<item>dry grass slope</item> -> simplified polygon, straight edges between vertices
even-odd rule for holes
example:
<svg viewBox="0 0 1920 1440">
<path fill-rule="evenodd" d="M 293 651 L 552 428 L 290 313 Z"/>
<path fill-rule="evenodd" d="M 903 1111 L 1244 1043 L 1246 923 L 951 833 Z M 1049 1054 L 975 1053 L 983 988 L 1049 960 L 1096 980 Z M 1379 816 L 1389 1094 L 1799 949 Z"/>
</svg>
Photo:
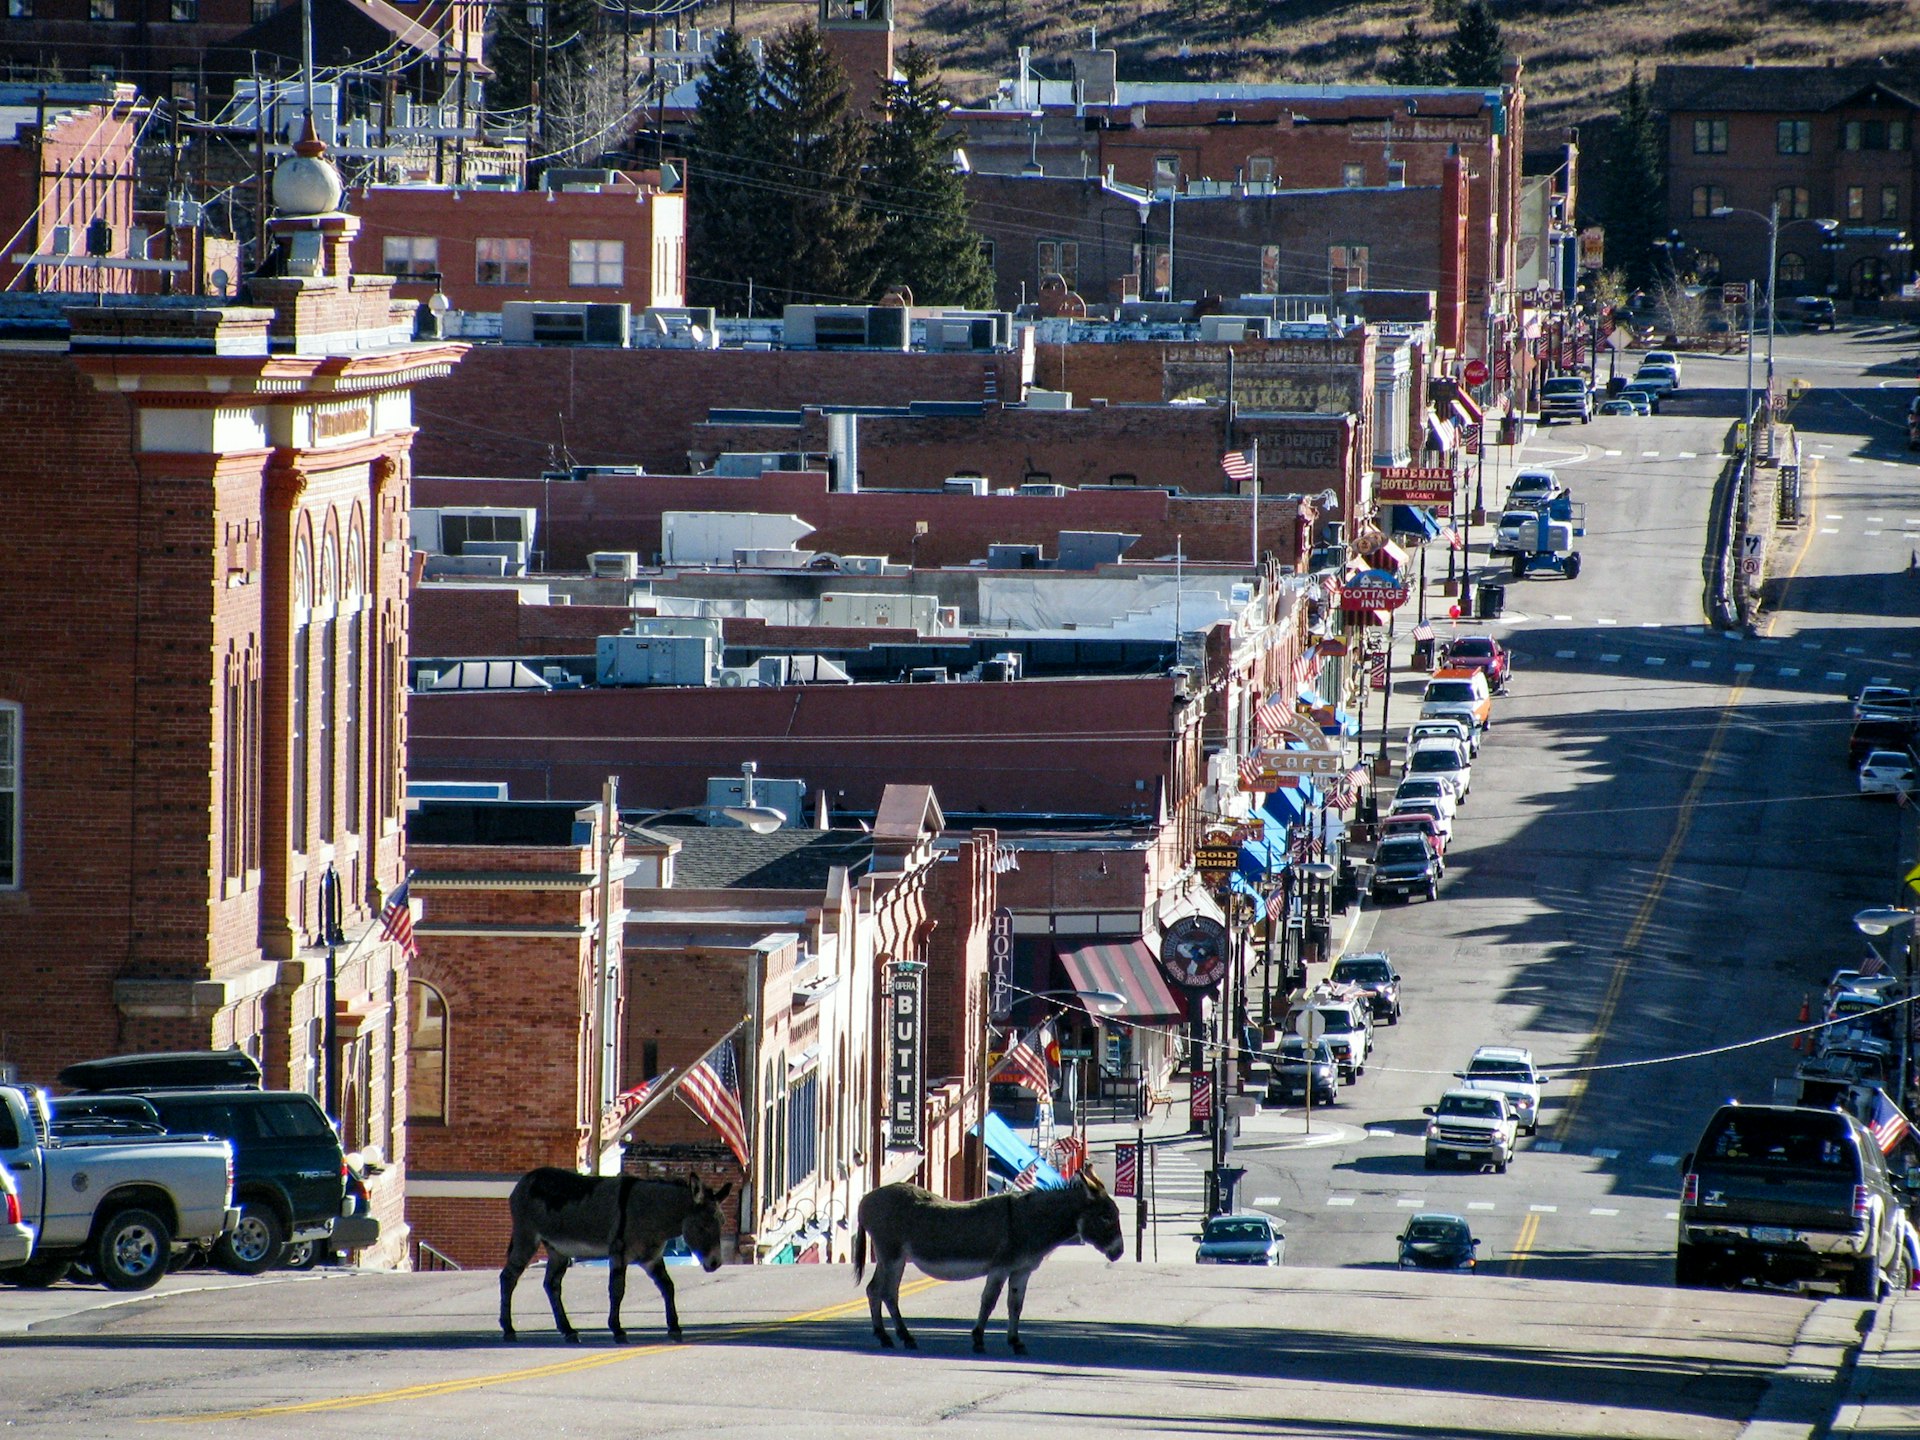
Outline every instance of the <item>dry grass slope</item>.
<svg viewBox="0 0 1920 1440">
<path fill-rule="evenodd" d="M 975 99 L 990 93 L 994 79 L 1011 74 L 1019 45 L 1031 46 L 1042 74 L 1065 75 L 1065 52 L 1086 45 L 1090 29 L 1120 52 L 1121 74 L 1136 79 L 1363 81 L 1376 79 L 1410 18 L 1440 36 L 1423 0 L 1075 0 L 895 0 L 899 38 L 917 40 L 936 51 L 956 92 Z M 1920 66 L 1920 0 L 1493 0 L 1509 45 L 1526 62 L 1531 113 L 1536 122 L 1572 123 L 1609 110 L 1635 59 L 1647 79 L 1661 62 L 1739 64 L 1745 61 L 1863 64 L 1881 59 Z M 787 24 L 807 11 L 792 3 L 742 2 L 742 27 L 757 31 Z M 724 7 L 713 7 L 702 18 L 724 22 Z"/>
</svg>

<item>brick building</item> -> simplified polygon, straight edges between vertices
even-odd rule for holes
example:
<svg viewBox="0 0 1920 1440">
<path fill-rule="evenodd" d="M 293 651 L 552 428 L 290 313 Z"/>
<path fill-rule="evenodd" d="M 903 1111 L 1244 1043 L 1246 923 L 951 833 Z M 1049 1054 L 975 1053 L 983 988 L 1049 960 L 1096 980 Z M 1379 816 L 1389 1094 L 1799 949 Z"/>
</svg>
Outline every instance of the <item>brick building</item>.
<svg viewBox="0 0 1920 1440">
<path fill-rule="evenodd" d="M 401 773 L 405 761 L 406 537 L 412 386 L 451 369 L 462 347 L 411 344 L 412 305 L 393 301 L 384 278 L 351 276 L 344 260 L 350 217 L 294 212 L 273 224 L 312 273 L 250 282 L 244 304 L 145 301 L 55 309 L 33 296 L 19 319 L 47 327 L 0 343 L 0 424 L 45 443 L 13 446 L 0 466 L 0 517 L 9 536 L 9 576 L 0 597 L 0 773 L 0 953 L 9 957 L 8 983 L 0 989 L 0 1055 L 23 1076 L 43 1080 L 70 1061 L 132 1051 L 239 1046 L 260 1060 L 269 1083 L 320 1092 L 332 1058 L 346 1148 L 378 1160 L 372 1198 L 388 1229 L 376 1258 L 396 1258 L 403 1243 L 406 956 L 377 935 L 380 899 L 401 880 Z M 323 1053 L 323 892 L 337 876 L 346 944 L 338 953 L 338 1054 Z M 312 171 L 285 193 L 316 194 Z"/>
<path fill-rule="evenodd" d="M 1914 276 L 1915 187 L 1920 186 L 1914 129 L 1920 120 L 1920 71 L 1879 66 L 1754 65 L 1740 66 L 1662 65 L 1656 74 L 1649 98 L 1667 118 L 1667 222 L 1691 247 L 1679 263 L 1704 279 L 1747 280 L 1766 287 L 1770 210 L 1779 205 L 1778 280 L 1782 295 L 1833 294 L 1845 299 L 1869 300 L 1891 293 Z M 1831 236 L 1818 221 L 1838 222 Z M 1714 216 L 1724 206 L 1743 213 Z"/>
<path fill-rule="evenodd" d="M 1334 295 L 1370 288 L 1433 292 L 1440 345 L 1456 350 L 1463 344 L 1467 319 L 1468 171 L 1457 153 L 1444 158 L 1436 182 L 1323 189 L 1228 186 L 1169 197 L 1099 179 L 974 171 L 966 180 L 975 225 L 990 244 L 996 279 L 996 304 L 1007 309 L 1039 299 L 1046 277 L 1058 274 L 1069 288 L 1095 306 L 1152 296 L 1169 290 L 1169 236 L 1173 247 L 1174 292 L 1191 296 Z"/>
<path fill-rule="evenodd" d="M 419 395 L 424 425 L 417 462 L 423 474 L 518 476 L 534 475 L 563 455 L 580 464 L 641 465 L 664 474 L 685 470 L 696 427 L 713 411 L 749 399 L 768 408 L 795 409 L 808 404 L 893 405 L 905 395 L 925 400 L 1019 399 L 1032 379 L 1031 341 L 1023 331 L 1014 349 L 987 351 L 585 349 L 565 346 L 480 346 L 471 353 L 457 382 L 430 386 Z"/>
<path fill-rule="evenodd" d="M 352 254 L 356 271 L 395 275 L 397 295 L 424 301 L 438 290 L 456 310 L 497 312 L 505 301 L 570 301 L 629 304 L 634 308 L 684 305 L 686 270 L 685 195 L 660 192 L 657 173 L 637 176 L 611 170 L 612 183 L 564 183 L 550 190 L 522 191 L 418 185 L 365 187 L 352 192 L 348 204 L 363 223 Z"/>
<path fill-rule="evenodd" d="M 0 85 L 0 236 L 12 237 L 0 250 L 0 289 L 120 294 L 146 288 L 132 268 L 85 263 L 90 258 L 126 261 L 140 245 L 134 234 L 137 135 L 148 115 L 130 84 L 40 86 Z M 43 259 L 26 266 L 15 258 L 26 253 Z M 89 250 L 95 240 L 104 240 L 104 249 Z"/>
</svg>

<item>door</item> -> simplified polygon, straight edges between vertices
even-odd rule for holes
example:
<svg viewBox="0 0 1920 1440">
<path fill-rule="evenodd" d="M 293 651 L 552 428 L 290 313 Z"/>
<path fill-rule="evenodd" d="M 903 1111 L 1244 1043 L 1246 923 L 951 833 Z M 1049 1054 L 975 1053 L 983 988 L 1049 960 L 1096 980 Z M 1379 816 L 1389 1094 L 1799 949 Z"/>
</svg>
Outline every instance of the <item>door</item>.
<svg viewBox="0 0 1920 1440">
<path fill-rule="evenodd" d="M 41 1153 L 30 1123 L 25 1123 L 25 1116 L 17 1117 L 12 1107 L 16 1103 L 11 1096 L 0 1098 L 0 1160 L 15 1177 L 24 1219 L 39 1230 L 42 1244 L 50 1237 L 43 1216 L 44 1194 L 44 1170 Z"/>
</svg>

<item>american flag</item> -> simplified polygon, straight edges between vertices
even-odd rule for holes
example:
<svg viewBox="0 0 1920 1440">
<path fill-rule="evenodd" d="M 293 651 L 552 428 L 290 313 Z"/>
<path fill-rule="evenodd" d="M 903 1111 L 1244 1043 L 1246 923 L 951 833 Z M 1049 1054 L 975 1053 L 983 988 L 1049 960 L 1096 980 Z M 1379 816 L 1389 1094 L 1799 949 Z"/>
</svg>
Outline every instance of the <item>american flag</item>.
<svg viewBox="0 0 1920 1440">
<path fill-rule="evenodd" d="M 1050 1076 L 1045 1059 L 1022 1037 L 1017 1040 L 1005 1053 L 1000 1064 L 990 1078 L 998 1082 L 1019 1085 L 1044 1098 L 1050 1097 L 1052 1088 Z"/>
<path fill-rule="evenodd" d="M 1190 1118 L 1194 1121 L 1211 1120 L 1213 1105 L 1212 1081 L 1210 1076 L 1197 1073 L 1192 1077 L 1190 1101 Z"/>
<path fill-rule="evenodd" d="M 1911 1125 L 1907 1118 L 1883 1091 L 1876 1091 L 1873 1117 L 1870 1128 L 1883 1153 L 1891 1154 L 1911 1132 Z"/>
<path fill-rule="evenodd" d="M 1858 974 L 1863 977 L 1868 977 L 1880 974 L 1886 969 L 1886 962 L 1878 953 L 1870 951 L 1868 956 L 1859 963 Z"/>
<path fill-rule="evenodd" d="M 1253 756 L 1247 756 L 1240 759 L 1238 768 L 1240 785 L 1244 789 L 1252 789 L 1257 786 L 1261 773 L 1260 762 Z"/>
<path fill-rule="evenodd" d="M 1262 738 L 1271 738 L 1281 733 L 1287 710 L 1277 697 L 1270 697 L 1257 707 L 1254 718 L 1256 734 Z"/>
<path fill-rule="evenodd" d="M 610 1102 L 603 1114 L 601 1128 L 603 1135 L 612 1135 L 641 1108 L 658 1088 L 663 1076 L 654 1076 L 621 1093 Z"/>
<path fill-rule="evenodd" d="M 411 959 L 418 956 L 409 901 L 409 879 L 404 881 L 389 895 L 382 911 L 381 938 L 397 943 Z"/>
<path fill-rule="evenodd" d="M 1064 1179 L 1072 1179 L 1086 1164 L 1086 1143 L 1076 1136 L 1069 1136 L 1057 1140 L 1049 1147 L 1048 1160 Z"/>
<path fill-rule="evenodd" d="M 1138 1189 L 1138 1147 L 1134 1144 L 1123 1143 L 1116 1146 L 1112 1192 L 1116 1198 L 1136 1197 Z"/>
<path fill-rule="evenodd" d="M 707 1125 L 716 1130 L 743 1167 L 750 1169 L 749 1149 L 742 1109 L 733 1044 L 730 1039 L 723 1041 L 691 1068 L 676 1092 Z"/>
<path fill-rule="evenodd" d="M 1318 848 L 1315 838 L 1311 832 L 1304 828 L 1295 828 L 1292 834 L 1289 849 L 1289 859 L 1296 863 L 1305 863 L 1314 859 Z"/>
<path fill-rule="evenodd" d="M 1470 422 L 1461 427 L 1459 435 L 1463 453 L 1470 455 L 1476 455 L 1480 453 L 1481 427 L 1478 422 Z"/>
<path fill-rule="evenodd" d="M 1286 908 L 1286 899 L 1284 891 L 1276 889 L 1267 899 L 1265 910 L 1265 918 L 1269 921 L 1276 921 L 1282 918 Z"/>
<path fill-rule="evenodd" d="M 1242 481 L 1253 479 L 1255 474 L 1253 462 L 1247 452 L 1235 450 L 1226 452 L 1222 455 L 1221 466 L 1223 471 L 1231 480 Z"/>
<path fill-rule="evenodd" d="M 1041 1160 L 1036 1156 L 1033 1160 L 1029 1161 L 1011 1181 L 1011 1188 L 1024 1191 L 1035 1189 L 1039 1180 L 1038 1169 Z"/>
</svg>

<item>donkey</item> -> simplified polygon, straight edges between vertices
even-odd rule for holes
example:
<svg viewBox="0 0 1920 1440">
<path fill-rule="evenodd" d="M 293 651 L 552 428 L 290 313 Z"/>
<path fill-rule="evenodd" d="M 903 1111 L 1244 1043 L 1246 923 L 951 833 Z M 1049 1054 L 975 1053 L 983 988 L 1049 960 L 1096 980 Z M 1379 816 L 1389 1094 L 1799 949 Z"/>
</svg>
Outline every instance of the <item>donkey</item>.
<svg viewBox="0 0 1920 1440">
<path fill-rule="evenodd" d="M 875 1274 L 866 1286 L 875 1335 L 884 1349 L 893 1347 L 881 1314 L 884 1300 L 904 1348 L 918 1348 L 901 1315 L 898 1296 L 905 1266 L 910 1261 L 927 1274 L 946 1281 L 986 1278 L 978 1319 L 971 1332 L 973 1352 L 984 1352 L 986 1326 L 1005 1286 L 1007 1293 L 1008 1341 L 1015 1354 L 1027 1353 L 1018 1331 L 1028 1279 L 1049 1253 L 1064 1243 L 1087 1243 L 1113 1261 L 1123 1257 L 1125 1244 L 1118 1208 L 1105 1186 L 1089 1168 L 1065 1188 L 1012 1191 L 972 1202 L 950 1202 L 912 1184 L 896 1183 L 872 1191 L 860 1202 L 854 1252 L 857 1284 L 864 1273 L 868 1235 L 875 1245 Z"/>
<path fill-rule="evenodd" d="M 548 1256 L 545 1287 L 556 1323 L 567 1344 L 580 1341 L 562 1306 L 562 1280 L 573 1259 L 609 1258 L 609 1327 L 617 1344 L 628 1340 L 620 1315 L 629 1264 L 639 1262 L 663 1296 L 668 1331 L 675 1341 L 683 1338 L 671 1277 L 662 1255 L 668 1242 L 682 1234 L 706 1271 L 715 1271 L 722 1262 L 723 1223 L 719 1207 L 732 1188 L 731 1182 L 710 1190 L 697 1175 L 681 1180 L 653 1180 L 624 1175 L 601 1177 L 545 1166 L 523 1176 L 510 1195 L 512 1233 L 500 1280 L 500 1323 L 505 1341 L 516 1340 L 510 1306 L 516 1283 L 543 1243 Z"/>
</svg>

